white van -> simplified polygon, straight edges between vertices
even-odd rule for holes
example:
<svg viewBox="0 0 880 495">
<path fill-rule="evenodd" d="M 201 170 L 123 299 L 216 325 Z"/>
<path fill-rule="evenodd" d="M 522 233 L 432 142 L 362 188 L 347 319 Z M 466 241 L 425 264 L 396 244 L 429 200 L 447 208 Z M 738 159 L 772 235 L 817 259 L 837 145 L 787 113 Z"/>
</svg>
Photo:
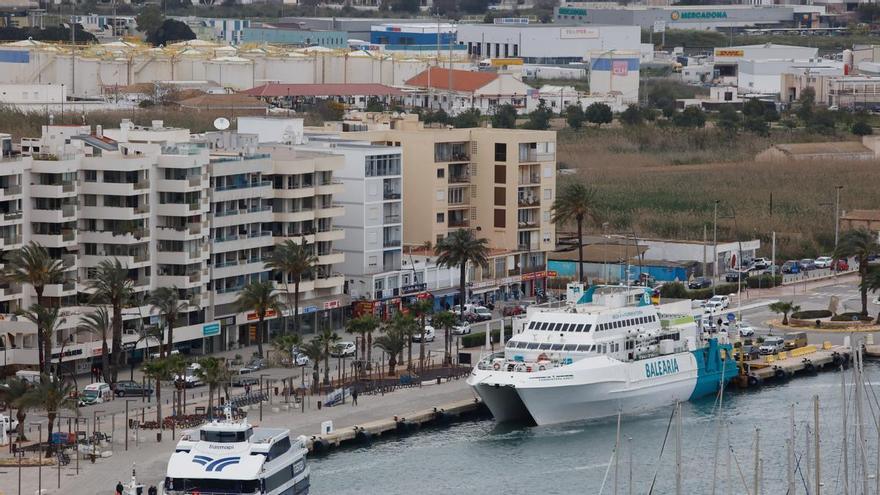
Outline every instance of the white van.
<svg viewBox="0 0 880 495">
<path fill-rule="evenodd" d="M 84 406 L 102 403 L 111 399 L 113 394 L 110 385 L 102 382 L 98 382 L 87 385 L 80 394 L 79 401 L 79 406 Z"/>
<path fill-rule="evenodd" d="M 203 384 L 198 372 L 202 368 L 198 363 L 191 363 L 186 369 L 183 375 L 175 375 L 175 381 L 179 380 L 183 382 L 185 388 L 192 388 Z"/>
<path fill-rule="evenodd" d="M 33 384 L 37 384 L 40 383 L 40 375 L 39 371 L 25 370 L 20 370 L 15 373 L 16 378 L 20 379 Z"/>
</svg>

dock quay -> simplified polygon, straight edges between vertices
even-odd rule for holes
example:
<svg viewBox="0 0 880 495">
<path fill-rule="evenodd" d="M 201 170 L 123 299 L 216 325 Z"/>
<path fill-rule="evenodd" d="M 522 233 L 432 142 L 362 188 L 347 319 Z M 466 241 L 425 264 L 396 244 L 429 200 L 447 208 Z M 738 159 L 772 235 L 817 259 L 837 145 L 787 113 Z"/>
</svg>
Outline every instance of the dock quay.
<svg viewBox="0 0 880 495">
<path fill-rule="evenodd" d="M 784 381 L 798 374 L 814 374 L 821 371 L 838 369 L 842 366 L 848 367 L 852 359 L 852 348 L 848 345 L 833 345 L 829 342 L 825 342 L 821 345 L 810 345 L 753 360 L 746 361 L 742 364 L 745 379 L 741 379 L 737 385 L 741 388 L 760 387 L 764 382 Z"/>
<path fill-rule="evenodd" d="M 369 444 L 372 440 L 389 435 L 405 435 L 413 433 L 426 426 L 446 424 L 475 416 L 486 411 L 479 399 L 473 398 L 459 401 L 406 414 L 359 424 L 324 433 L 313 435 L 306 440 L 306 445 L 310 453 L 321 454 L 340 446 L 360 444 Z"/>
</svg>

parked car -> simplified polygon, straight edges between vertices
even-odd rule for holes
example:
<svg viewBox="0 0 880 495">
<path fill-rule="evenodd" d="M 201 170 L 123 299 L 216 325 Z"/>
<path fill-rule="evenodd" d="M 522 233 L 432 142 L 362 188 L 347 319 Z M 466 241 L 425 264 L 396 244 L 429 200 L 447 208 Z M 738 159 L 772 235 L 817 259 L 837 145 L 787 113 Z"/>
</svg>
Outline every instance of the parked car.
<svg viewBox="0 0 880 495">
<path fill-rule="evenodd" d="M 309 366 L 311 363 L 310 359 L 307 355 L 300 353 L 293 353 L 293 361 L 296 366 Z"/>
<path fill-rule="evenodd" d="M 833 263 L 833 258 L 828 256 L 821 256 L 815 259 L 814 264 L 816 268 L 831 268 Z"/>
<path fill-rule="evenodd" d="M 424 333 L 413 334 L 412 339 L 413 342 L 421 342 L 424 334 L 424 342 L 433 342 L 435 339 L 435 329 L 431 326 L 426 326 L 424 329 Z"/>
<path fill-rule="evenodd" d="M 246 385 L 252 385 L 258 383 L 259 379 L 255 376 L 252 375 L 253 371 L 246 368 L 242 368 L 235 372 L 230 381 L 233 386 L 238 387 L 242 387 Z"/>
<path fill-rule="evenodd" d="M 266 359 L 260 358 L 254 358 L 246 365 L 244 367 L 249 369 L 252 371 L 258 371 L 264 369 L 267 365 Z"/>
<path fill-rule="evenodd" d="M 198 373 L 202 366 L 197 363 L 191 363 L 185 370 L 183 375 L 174 375 L 174 381 L 182 381 L 184 388 L 192 388 L 203 385 L 203 383 Z"/>
<path fill-rule="evenodd" d="M 771 262 L 769 259 L 761 257 L 763 258 L 754 258 L 751 264 L 754 268 L 758 270 L 762 270 L 766 269 L 770 266 Z"/>
<path fill-rule="evenodd" d="M 736 283 L 741 280 L 745 282 L 749 275 L 747 272 L 743 271 L 742 272 L 733 270 L 725 273 L 724 277 L 726 282 L 732 283 Z"/>
<path fill-rule="evenodd" d="M 120 381 L 116 383 L 115 392 L 118 397 L 144 397 L 153 395 L 153 390 L 151 386 L 140 383 L 139 382 L 126 380 L 127 381 Z"/>
<path fill-rule="evenodd" d="M 452 333 L 455 335 L 462 335 L 471 333 L 471 328 L 469 322 L 458 322 L 452 329 Z"/>
<path fill-rule="evenodd" d="M 700 278 L 695 278 L 688 283 L 688 289 L 701 289 L 710 287 L 712 285 L 712 281 L 710 279 L 703 277 L 698 277 Z"/>
<path fill-rule="evenodd" d="M 759 353 L 762 355 L 769 355 L 776 354 L 785 350 L 785 340 L 781 337 L 777 337 L 767 337 L 764 341 L 759 348 Z"/>
<path fill-rule="evenodd" d="M 330 353 L 331 357 L 351 357 L 355 355 L 357 349 L 355 343 L 350 341 L 342 341 L 332 348 Z"/>
<path fill-rule="evenodd" d="M 743 359 L 745 360 L 749 360 L 758 359 L 759 355 L 758 345 L 742 345 Z M 734 351 L 733 356 L 735 360 L 740 360 L 740 349 L 736 348 Z"/>
<path fill-rule="evenodd" d="M 797 332 L 786 334 L 785 339 L 785 350 L 791 350 L 799 348 L 804 347 L 808 344 L 808 340 L 806 332 Z"/>
<path fill-rule="evenodd" d="M 847 261 L 844 259 L 838 259 L 836 265 L 832 268 L 836 271 L 848 271 L 850 268 Z"/>
<path fill-rule="evenodd" d="M 787 274 L 797 274 L 801 272 L 801 268 L 799 262 L 796 260 L 787 260 L 782 266 L 782 273 Z"/>
<path fill-rule="evenodd" d="M 18 428 L 18 422 L 16 418 L 12 416 L 0 414 L 0 427 L 4 428 L 8 432 L 12 432 Z"/>
<path fill-rule="evenodd" d="M 803 271 L 808 271 L 815 270 L 817 267 L 814 260 L 809 258 L 804 258 L 799 261 L 800 266 Z"/>
<path fill-rule="evenodd" d="M 491 310 L 483 306 L 475 306 L 469 313 L 475 316 L 476 321 L 490 321 L 493 317 Z"/>
<path fill-rule="evenodd" d="M 79 395 L 79 406 L 85 406 L 99 404 L 111 399 L 112 395 L 111 387 L 106 383 L 98 382 L 87 385 Z"/>
<path fill-rule="evenodd" d="M 711 306 L 718 306 L 722 309 L 726 309 L 730 304 L 730 300 L 729 296 L 723 295 L 715 295 L 706 301 L 704 308 Z"/>
</svg>

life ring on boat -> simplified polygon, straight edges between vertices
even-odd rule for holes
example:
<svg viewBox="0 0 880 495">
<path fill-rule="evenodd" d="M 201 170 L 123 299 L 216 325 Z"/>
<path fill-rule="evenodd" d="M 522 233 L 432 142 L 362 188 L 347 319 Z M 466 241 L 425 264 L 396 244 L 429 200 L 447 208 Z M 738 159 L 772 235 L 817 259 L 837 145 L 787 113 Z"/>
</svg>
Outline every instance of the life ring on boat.
<svg viewBox="0 0 880 495">
<path fill-rule="evenodd" d="M 778 367 L 775 371 L 774 375 L 776 379 L 782 380 L 788 377 L 786 373 L 783 369 L 779 368 Z"/>
<path fill-rule="evenodd" d="M 546 354 L 544 353 L 542 353 L 538 356 L 537 361 L 545 361 L 549 360 Z"/>
<path fill-rule="evenodd" d="M 493 369 L 496 371 L 500 370 L 500 364 L 496 362 L 496 363 L 493 364 Z"/>
<path fill-rule="evenodd" d="M 539 365 L 538 370 L 541 371 L 545 371 L 546 369 L 547 368 L 543 365 Z"/>
</svg>

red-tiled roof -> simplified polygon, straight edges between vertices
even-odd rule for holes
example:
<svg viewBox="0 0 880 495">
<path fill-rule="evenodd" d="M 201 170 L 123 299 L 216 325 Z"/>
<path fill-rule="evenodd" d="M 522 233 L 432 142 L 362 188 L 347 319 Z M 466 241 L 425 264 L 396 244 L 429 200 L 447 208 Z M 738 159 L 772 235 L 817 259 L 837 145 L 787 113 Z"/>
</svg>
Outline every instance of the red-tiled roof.
<svg viewBox="0 0 880 495">
<path fill-rule="evenodd" d="M 260 86 L 243 91 L 239 94 L 261 97 L 306 96 L 316 97 L 329 96 L 400 96 L 404 94 L 401 90 L 381 84 L 365 83 L 333 84 L 277 84 L 273 83 Z"/>
<path fill-rule="evenodd" d="M 466 92 L 472 92 L 487 85 L 498 77 L 497 73 L 485 72 L 478 72 L 452 69 L 450 79 L 450 70 L 438 67 L 433 67 L 425 71 L 406 81 L 406 85 L 418 87 L 428 87 L 449 90 L 451 81 L 451 89 L 455 91 Z"/>
</svg>

